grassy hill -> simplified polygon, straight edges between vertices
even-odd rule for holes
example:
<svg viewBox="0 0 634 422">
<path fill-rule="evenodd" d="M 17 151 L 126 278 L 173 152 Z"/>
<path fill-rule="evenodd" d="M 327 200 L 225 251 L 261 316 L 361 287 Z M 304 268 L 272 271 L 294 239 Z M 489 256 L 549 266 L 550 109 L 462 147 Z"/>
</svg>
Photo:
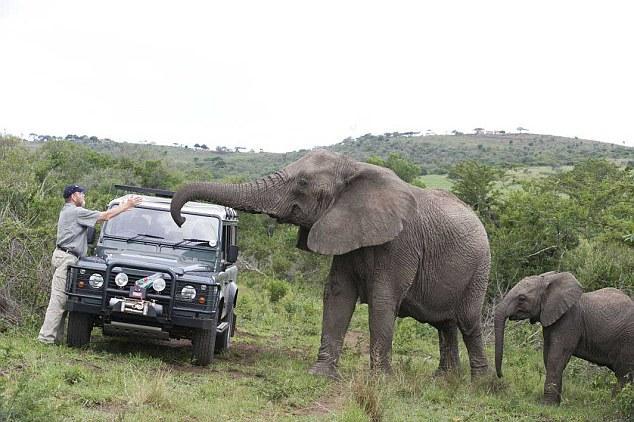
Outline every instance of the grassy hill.
<svg viewBox="0 0 634 422">
<path fill-rule="evenodd" d="M 417 136 L 399 135 L 375 135 L 367 134 L 357 138 L 349 138 L 339 143 L 324 148 L 363 161 L 374 155 L 385 158 L 391 153 L 399 153 L 420 166 L 424 173 L 435 174 L 445 174 L 448 168 L 463 160 L 472 159 L 486 164 L 506 167 L 561 166 L 572 165 L 589 158 L 604 158 L 623 162 L 634 161 L 634 148 L 588 140 L 536 134 L 525 133 L 521 134 L 445 135 Z M 164 160 L 175 168 L 195 167 L 204 170 L 209 170 L 217 178 L 240 175 L 250 178 L 270 173 L 299 158 L 307 151 L 302 150 L 285 153 L 253 152 L 221 152 L 175 146 L 123 143 L 84 137 L 72 137 L 72 141 L 89 146 L 97 151 L 124 157 L 135 157 L 146 160 Z"/>
<path fill-rule="evenodd" d="M 634 159 L 634 148 L 581 139 L 535 134 L 493 134 L 491 135 L 453 135 L 405 136 L 365 135 L 356 139 L 349 139 L 330 147 L 333 151 L 350 155 L 357 159 L 363 160 L 372 155 L 386 156 L 393 152 L 399 153 L 418 164 L 429 173 L 444 173 L 448 167 L 464 160 L 471 159 L 487 164 L 506 167 L 517 166 L 551 166 L 572 165 L 588 158 L 601 158 L 626 160 Z"/>
</svg>

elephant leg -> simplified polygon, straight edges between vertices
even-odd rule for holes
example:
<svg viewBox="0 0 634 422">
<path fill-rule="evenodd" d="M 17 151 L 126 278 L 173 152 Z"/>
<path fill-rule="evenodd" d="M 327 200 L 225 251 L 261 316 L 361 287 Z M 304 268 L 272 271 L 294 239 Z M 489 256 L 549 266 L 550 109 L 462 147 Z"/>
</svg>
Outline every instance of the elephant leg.
<svg viewBox="0 0 634 422">
<path fill-rule="evenodd" d="M 459 322 L 459 326 L 468 352 L 472 378 L 486 374 L 488 370 L 488 362 L 484 350 L 481 323 L 479 317 L 468 321 Z"/>
<path fill-rule="evenodd" d="M 312 367 L 309 372 L 313 374 L 323 375 L 333 378 L 340 378 L 336 367 L 342 348 L 345 335 L 358 297 L 358 293 L 349 266 L 339 265 L 335 256 L 331 269 L 328 282 L 325 287 L 323 301 L 323 313 L 321 343 L 316 363 Z"/>
<path fill-rule="evenodd" d="M 622 390 L 625 385 L 626 381 L 626 377 L 617 375 L 617 384 L 614 385 L 612 389 L 611 394 L 613 398 L 617 396 L 620 391 Z"/>
<path fill-rule="evenodd" d="M 544 386 L 544 404 L 553 405 L 557 405 L 561 402 L 562 382 L 562 374 L 572 354 L 572 350 L 565 348 L 560 345 L 545 339 L 544 350 L 544 359 L 546 370 L 546 378 Z"/>
<path fill-rule="evenodd" d="M 395 322 L 400 304 L 417 276 L 419 257 L 413 250 L 404 244 L 398 244 L 391 242 L 371 249 L 371 254 L 368 258 L 372 260 L 374 267 L 366 281 L 369 287 L 370 362 L 372 370 L 391 373 L 391 356 Z"/>
<path fill-rule="evenodd" d="M 382 371 L 387 373 L 391 373 L 391 355 L 394 330 L 394 326 L 396 318 L 396 308 L 394 299 L 390 299 L 386 300 L 377 298 L 373 298 L 370 309 L 369 321 L 370 331 L 370 359 L 371 369 L 377 371 Z"/>
<path fill-rule="evenodd" d="M 613 387 L 612 392 L 612 396 L 615 397 L 623 388 L 627 383 L 632 383 L 632 378 L 634 374 L 631 372 L 629 373 L 623 370 L 615 370 L 615 374 L 617 378 L 617 384 Z"/>
<path fill-rule="evenodd" d="M 439 366 L 434 375 L 441 375 L 454 370 L 460 369 L 459 352 L 457 334 L 457 327 L 455 323 L 449 323 L 447 324 L 437 326 L 439 340 L 440 358 Z"/>
<path fill-rule="evenodd" d="M 470 290 L 463 300 L 461 308 L 458 315 L 458 326 L 461 332 L 468 352 L 472 378 L 486 374 L 488 370 L 488 363 L 484 349 L 482 334 L 481 319 L 481 311 L 484 298 L 484 290 L 478 287 L 482 285 L 482 283 L 472 282 L 473 290 Z M 486 289 L 486 282 L 483 282 L 484 289 Z"/>
<path fill-rule="evenodd" d="M 371 368 L 376 371 L 391 372 L 391 354 L 395 323 L 398 307 L 401 299 L 404 295 L 408 282 L 399 282 L 399 272 L 395 269 L 393 270 L 375 272 L 373 285 L 369 303 L 370 352 L 370 360 Z M 400 280 L 409 280 L 409 276 Z"/>
</svg>

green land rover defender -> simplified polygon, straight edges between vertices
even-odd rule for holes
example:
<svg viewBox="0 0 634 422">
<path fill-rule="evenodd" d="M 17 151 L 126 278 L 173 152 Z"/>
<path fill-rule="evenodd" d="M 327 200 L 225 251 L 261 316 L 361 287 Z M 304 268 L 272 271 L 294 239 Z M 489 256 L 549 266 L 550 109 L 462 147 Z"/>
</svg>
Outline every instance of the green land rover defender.
<svg viewBox="0 0 634 422">
<path fill-rule="evenodd" d="M 190 202 L 182 209 L 188 220 L 181 228 L 176 225 L 170 215 L 171 192 L 153 189 L 116 186 L 142 195 L 142 203 L 103 225 L 93 255 L 82 258 L 68 269 L 66 286 L 68 321 L 67 341 L 69 346 L 80 347 L 89 344 L 93 326 L 102 327 L 103 335 L 118 335 L 159 339 L 183 338 L 192 340 L 192 361 L 199 365 L 207 365 L 212 362 L 214 353 L 229 349 L 235 330 L 238 291 L 236 262 L 238 253 L 237 245 L 238 217 L 233 209 L 208 203 Z M 119 197 L 110 202 L 109 207 L 117 206 L 125 197 Z"/>
</svg>

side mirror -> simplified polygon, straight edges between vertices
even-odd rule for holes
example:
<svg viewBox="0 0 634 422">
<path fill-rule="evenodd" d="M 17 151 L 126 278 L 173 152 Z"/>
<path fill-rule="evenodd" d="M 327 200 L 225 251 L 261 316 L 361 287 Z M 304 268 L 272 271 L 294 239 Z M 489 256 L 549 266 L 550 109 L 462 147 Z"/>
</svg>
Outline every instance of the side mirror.
<svg viewBox="0 0 634 422">
<path fill-rule="evenodd" d="M 93 244 L 93 243 L 95 239 L 95 235 L 96 231 L 94 227 L 88 227 L 87 230 L 87 242 L 89 245 Z"/>
<path fill-rule="evenodd" d="M 226 256 L 226 261 L 230 263 L 235 263 L 237 260 L 239 252 L 239 249 L 237 245 L 230 245 L 228 249 L 227 258 Z"/>
</svg>

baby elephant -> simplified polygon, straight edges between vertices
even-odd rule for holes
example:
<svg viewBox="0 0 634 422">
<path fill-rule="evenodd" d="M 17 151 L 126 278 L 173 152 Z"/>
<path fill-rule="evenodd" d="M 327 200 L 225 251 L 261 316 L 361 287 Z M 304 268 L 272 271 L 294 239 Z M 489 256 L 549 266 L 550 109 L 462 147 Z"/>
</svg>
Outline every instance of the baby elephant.
<svg viewBox="0 0 634 422">
<path fill-rule="evenodd" d="M 543 328 L 544 346 L 543 355 L 546 372 L 546 378 L 544 388 L 544 403 L 549 404 L 559 404 L 561 396 L 562 382 L 562 373 L 572 355 L 611 369 L 618 378 L 619 388 L 630 378 L 634 369 L 634 303 L 630 297 L 615 288 L 606 288 L 584 294 L 581 286 L 572 274 L 565 272 L 550 272 L 535 276 L 526 277 L 510 290 L 496 309 L 495 318 L 495 359 L 497 375 L 501 377 L 504 335 L 506 319 L 517 320 L 529 319 L 531 323 L 540 322 Z"/>
</svg>

